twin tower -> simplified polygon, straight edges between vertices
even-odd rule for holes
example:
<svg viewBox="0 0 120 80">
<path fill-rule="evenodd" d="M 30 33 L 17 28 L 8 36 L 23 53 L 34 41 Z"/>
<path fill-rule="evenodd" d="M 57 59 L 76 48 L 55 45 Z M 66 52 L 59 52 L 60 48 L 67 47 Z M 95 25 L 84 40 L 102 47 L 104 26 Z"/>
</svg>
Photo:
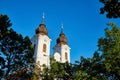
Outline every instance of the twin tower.
<svg viewBox="0 0 120 80">
<path fill-rule="evenodd" d="M 50 46 L 51 40 L 48 35 L 48 31 L 44 22 L 44 16 L 43 14 L 42 21 L 39 26 L 36 30 L 36 34 L 34 35 L 32 39 L 32 43 L 35 49 L 34 54 L 35 64 L 37 64 L 41 66 L 46 65 L 46 67 L 49 67 L 50 65 Z M 68 62 L 70 63 L 70 48 L 67 43 L 67 38 L 66 38 L 64 33 L 62 29 L 61 32 L 59 35 L 59 36 L 56 41 L 56 45 L 53 47 L 54 53 L 52 55 L 57 62 L 63 63 Z"/>
</svg>

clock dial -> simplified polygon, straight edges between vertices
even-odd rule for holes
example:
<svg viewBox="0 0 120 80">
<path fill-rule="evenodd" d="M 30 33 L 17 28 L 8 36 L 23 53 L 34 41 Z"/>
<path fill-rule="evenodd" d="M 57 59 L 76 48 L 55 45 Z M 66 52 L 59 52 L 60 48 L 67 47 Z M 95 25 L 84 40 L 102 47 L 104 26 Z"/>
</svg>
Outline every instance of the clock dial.
<svg viewBox="0 0 120 80">
<path fill-rule="evenodd" d="M 44 42 L 47 42 L 46 38 L 45 40 L 44 38 Z"/>
</svg>

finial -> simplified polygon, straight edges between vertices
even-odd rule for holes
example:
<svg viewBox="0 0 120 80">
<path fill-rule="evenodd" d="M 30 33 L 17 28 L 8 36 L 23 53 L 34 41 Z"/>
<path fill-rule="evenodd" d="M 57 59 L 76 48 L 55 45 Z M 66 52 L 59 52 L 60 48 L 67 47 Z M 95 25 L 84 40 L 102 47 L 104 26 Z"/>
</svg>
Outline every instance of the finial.
<svg viewBox="0 0 120 80">
<path fill-rule="evenodd" d="M 45 19 L 44 13 L 43 11 L 42 17 L 42 21 L 44 24 L 44 17 Z"/>
<path fill-rule="evenodd" d="M 61 32 L 63 32 L 63 29 L 64 27 L 62 22 L 61 27 Z"/>
</svg>

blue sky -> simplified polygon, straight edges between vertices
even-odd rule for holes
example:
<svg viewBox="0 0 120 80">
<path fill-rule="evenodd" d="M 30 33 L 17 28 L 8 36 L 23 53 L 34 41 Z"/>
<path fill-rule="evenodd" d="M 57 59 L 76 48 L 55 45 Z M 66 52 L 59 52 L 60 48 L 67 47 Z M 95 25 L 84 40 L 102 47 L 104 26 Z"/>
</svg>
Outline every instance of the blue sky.
<svg viewBox="0 0 120 80">
<path fill-rule="evenodd" d="M 99 8 L 103 6 L 102 5 L 99 1 L 100 0 L 0 0 L 0 14 L 4 14 L 3 13 L 8 15 L 13 25 L 12 26 L 13 29 L 24 36 L 30 36 L 30 38 L 35 34 L 35 30 L 41 22 L 42 18 L 42 14 L 44 11 L 45 15 L 45 23 L 47 28 L 49 32 L 49 36 L 52 40 L 51 47 L 51 53 L 52 55 L 53 51 L 52 49 L 56 43 L 56 39 L 57 39 L 61 30 L 61 25 L 63 22 L 64 26 L 64 32 L 68 40 L 68 43 L 71 48 L 71 61 L 73 64 L 75 60 L 79 60 L 80 58 L 80 56 L 88 57 L 92 57 L 93 53 L 97 50 L 97 43 L 99 38 L 103 36 L 104 36 L 104 30 L 107 26 L 106 23 L 111 22 L 111 21 L 116 23 L 119 27 L 120 20 L 118 19 L 108 19 L 104 16 L 106 15 L 100 15 L 99 12 Z"/>
</svg>

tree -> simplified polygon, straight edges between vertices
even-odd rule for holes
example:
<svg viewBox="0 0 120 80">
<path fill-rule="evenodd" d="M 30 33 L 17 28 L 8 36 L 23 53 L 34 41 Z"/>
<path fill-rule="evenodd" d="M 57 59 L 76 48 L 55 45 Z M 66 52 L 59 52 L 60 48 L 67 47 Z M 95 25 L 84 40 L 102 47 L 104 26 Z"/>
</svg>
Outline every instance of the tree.
<svg viewBox="0 0 120 80">
<path fill-rule="evenodd" d="M 33 80 L 37 80 L 42 79 L 42 74 L 41 67 L 39 63 L 37 63 L 34 70 L 34 75 L 33 73 L 34 77 Z"/>
<path fill-rule="evenodd" d="M 65 73 L 64 69 L 64 65 L 62 63 L 56 62 L 56 61 L 53 57 L 49 59 L 51 60 L 50 63 L 50 68 L 45 67 L 43 73 L 43 78 L 44 76 L 43 80 L 48 80 L 59 79 L 63 78 L 63 74 Z"/>
<path fill-rule="evenodd" d="M 73 69 L 72 71 L 72 65 L 69 63 L 68 62 L 64 63 L 56 62 L 56 61 L 53 57 L 49 59 L 52 60 L 50 62 L 51 66 L 50 64 L 50 68 L 45 67 L 43 71 L 43 80 L 55 80 L 53 79 L 60 80 L 73 80 L 73 71 L 72 73 Z"/>
<path fill-rule="evenodd" d="M 106 13 L 107 18 L 119 18 L 120 16 L 120 0 L 100 0 L 101 4 L 102 2 L 104 6 L 100 8 L 100 13 L 102 14 Z"/>
<path fill-rule="evenodd" d="M 31 42 L 28 36 L 27 35 L 24 39 L 21 34 L 19 34 L 16 32 L 11 28 L 10 29 L 11 24 L 9 19 L 7 15 L 0 15 L 0 71 L 1 71 L 3 75 L 0 75 L 1 78 L 7 78 L 14 77 L 14 73 L 16 74 L 15 76 L 17 77 L 24 78 L 28 78 L 29 80 L 29 74 L 31 74 L 29 69 L 33 62 L 33 48 L 31 44 Z M 11 76 L 12 74 L 13 76 Z"/>
<path fill-rule="evenodd" d="M 102 53 L 103 61 L 103 62 L 105 65 L 106 70 L 108 78 L 113 79 L 111 80 L 116 80 L 120 79 L 120 64 L 119 66 L 120 60 L 120 28 L 118 28 L 115 24 L 111 22 L 112 23 L 108 23 L 109 26 L 111 26 L 111 28 L 106 28 L 105 31 L 105 37 L 99 39 L 98 44 L 99 51 Z"/>
<path fill-rule="evenodd" d="M 95 52 L 93 57 L 91 58 L 87 58 L 81 57 L 81 58 L 80 62 L 75 63 L 74 68 L 75 69 L 74 80 L 79 80 L 77 79 L 82 80 L 106 80 L 104 76 L 100 74 L 104 74 L 102 62 L 101 64 L 101 58 L 99 54 L 97 53 L 99 52 Z"/>
<path fill-rule="evenodd" d="M 4 14 L 0 15 L 0 46 L 2 46 L 1 42 L 4 37 L 5 37 L 8 32 L 8 28 L 12 25 L 10 22 L 9 17 L 8 19 L 7 15 L 2 15 Z M 1 54 L 2 54 L 1 49 L 0 50 L 0 74 L 1 72 L 0 77 L 2 77 L 4 73 L 4 70 L 3 70 L 5 66 L 5 61 Z"/>
<path fill-rule="evenodd" d="M 81 80 L 119 80 L 120 78 L 120 63 L 119 65 L 120 61 L 120 28 L 118 28 L 115 24 L 111 22 L 112 23 L 108 23 L 108 26 L 112 26 L 110 27 L 105 29 L 105 37 L 100 38 L 98 41 L 98 49 L 94 54 L 92 58 L 87 58 L 81 57 L 81 58 L 80 62 L 75 63 L 74 68 L 75 69 L 74 72 L 74 79 L 76 80 L 80 79 Z"/>
<path fill-rule="evenodd" d="M 73 80 L 73 65 L 67 62 L 63 64 L 65 73 L 64 72 L 63 79 L 64 80 Z"/>
</svg>

